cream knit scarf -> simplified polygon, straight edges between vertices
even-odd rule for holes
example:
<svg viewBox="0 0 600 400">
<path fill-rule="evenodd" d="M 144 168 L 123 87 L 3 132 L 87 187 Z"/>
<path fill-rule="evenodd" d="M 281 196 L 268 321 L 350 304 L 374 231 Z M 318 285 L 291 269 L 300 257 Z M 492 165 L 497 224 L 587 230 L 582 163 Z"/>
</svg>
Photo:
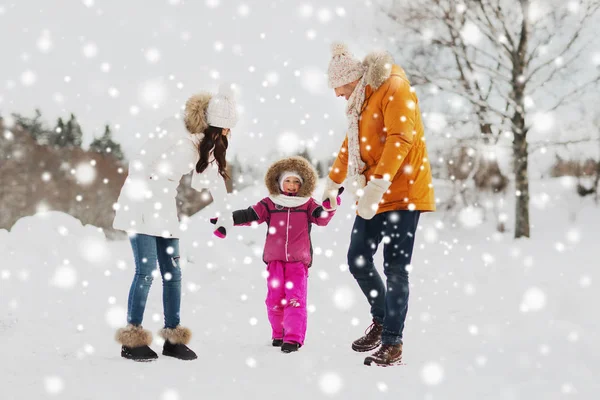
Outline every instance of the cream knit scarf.
<svg viewBox="0 0 600 400">
<path fill-rule="evenodd" d="M 350 185 L 351 190 L 356 196 L 356 191 L 366 186 L 366 178 L 362 174 L 365 169 L 365 164 L 361 158 L 360 153 L 359 123 L 361 112 L 365 98 L 366 77 L 365 73 L 358 83 L 348 101 L 346 112 L 349 124 L 347 132 L 348 142 L 348 169 L 347 180 Z"/>
</svg>

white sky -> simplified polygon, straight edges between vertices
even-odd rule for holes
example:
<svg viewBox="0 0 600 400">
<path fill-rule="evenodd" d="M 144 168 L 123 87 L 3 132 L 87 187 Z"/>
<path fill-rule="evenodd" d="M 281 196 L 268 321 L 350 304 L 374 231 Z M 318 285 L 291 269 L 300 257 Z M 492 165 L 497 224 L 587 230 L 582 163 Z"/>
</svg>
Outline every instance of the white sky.
<svg viewBox="0 0 600 400">
<path fill-rule="evenodd" d="M 365 14 L 369 7 L 355 1 L 336 1 L 300 2 L 296 1 L 148 0 L 64 0 L 52 2 L 33 0 L 4 3 L 0 1 L 0 46 L 3 60 L 0 64 L 0 113 L 20 112 L 30 116 L 38 106 L 48 123 L 54 126 L 57 117 L 75 113 L 84 130 L 84 146 L 103 131 L 104 124 L 110 123 L 116 138 L 128 153 L 137 148 L 134 135 L 153 129 L 162 119 L 177 112 L 191 94 L 204 89 L 215 91 L 221 82 L 234 82 L 241 89 L 238 101 L 244 110 L 239 124 L 233 132 L 232 153 L 262 155 L 274 147 L 277 139 L 284 132 L 296 133 L 301 140 L 317 139 L 313 153 L 321 158 L 338 149 L 345 130 L 344 99 L 336 99 L 326 83 L 325 74 L 329 59 L 329 42 L 349 38 L 357 15 Z M 356 49 L 358 57 L 365 54 Z"/>
</svg>

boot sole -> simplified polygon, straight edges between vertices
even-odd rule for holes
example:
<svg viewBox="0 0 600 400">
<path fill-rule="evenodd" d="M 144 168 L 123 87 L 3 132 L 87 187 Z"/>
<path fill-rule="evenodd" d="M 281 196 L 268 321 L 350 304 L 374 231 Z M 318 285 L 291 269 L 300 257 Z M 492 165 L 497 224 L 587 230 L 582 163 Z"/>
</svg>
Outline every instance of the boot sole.
<svg viewBox="0 0 600 400">
<path fill-rule="evenodd" d="M 158 356 L 149 358 L 135 358 L 124 355 L 121 355 L 122 358 L 134 361 L 135 362 L 152 362 L 157 360 L 158 358 Z"/>
<path fill-rule="evenodd" d="M 179 357 L 176 355 L 172 353 L 163 351 L 162 353 L 165 357 L 166 356 L 174 358 L 185 361 L 189 361 L 196 360 L 197 358 L 197 356 L 193 358 L 183 358 Z"/>
<path fill-rule="evenodd" d="M 377 348 L 381 345 L 381 342 L 380 342 L 375 345 L 370 347 L 359 347 L 352 344 L 352 350 L 356 351 L 357 352 L 367 352 L 373 350 Z"/>
<path fill-rule="evenodd" d="M 377 360 L 370 357 L 366 357 L 364 361 L 364 365 L 370 366 L 374 364 L 381 367 L 398 366 L 405 365 L 402 361 L 401 359 L 390 363 L 382 363 L 377 361 Z"/>
</svg>

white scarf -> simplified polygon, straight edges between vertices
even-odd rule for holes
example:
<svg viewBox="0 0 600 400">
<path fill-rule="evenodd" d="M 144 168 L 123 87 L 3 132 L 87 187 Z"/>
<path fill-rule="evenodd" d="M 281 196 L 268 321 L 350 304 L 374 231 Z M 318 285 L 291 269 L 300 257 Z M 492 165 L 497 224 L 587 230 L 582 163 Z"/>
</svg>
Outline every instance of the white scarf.
<svg viewBox="0 0 600 400">
<path fill-rule="evenodd" d="M 366 185 L 366 179 L 363 174 L 366 166 L 361 158 L 360 153 L 359 124 L 360 117 L 365 98 L 366 77 L 365 73 L 358 83 L 348 101 L 346 112 L 349 124 L 347 133 L 348 141 L 348 165 L 347 178 L 351 191 L 356 195 L 357 190 L 364 188 Z"/>
<path fill-rule="evenodd" d="M 305 197 L 289 196 L 281 194 L 275 196 L 270 194 L 269 197 L 276 205 L 278 205 L 289 208 L 297 207 L 302 205 L 309 201 L 311 197 Z"/>
</svg>

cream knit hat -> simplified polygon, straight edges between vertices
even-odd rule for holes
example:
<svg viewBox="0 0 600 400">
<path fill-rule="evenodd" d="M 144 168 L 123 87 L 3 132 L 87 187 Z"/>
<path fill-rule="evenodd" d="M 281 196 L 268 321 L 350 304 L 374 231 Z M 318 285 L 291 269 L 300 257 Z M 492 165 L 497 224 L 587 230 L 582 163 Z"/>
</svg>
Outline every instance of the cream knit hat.
<svg viewBox="0 0 600 400">
<path fill-rule="evenodd" d="M 230 85 L 222 84 L 219 88 L 219 92 L 210 99 L 206 112 L 207 120 L 209 125 L 221 128 L 233 128 L 236 124 L 238 120 L 238 116 L 236 108 L 235 95 Z"/>
<path fill-rule="evenodd" d="M 282 173 L 280 178 L 279 179 L 279 185 L 282 192 L 284 191 L 283 186 L 284 180 L 290 177 L 295 177 L 299 179 L 301 184 L 303 184 L 304 183 L 302 178 L 298 172 L 292 171 L 284 171 L 286 172 Z"/>
<path fill-rule="evenodd" d="M 340 87 L 357 80 L 363 76 L 365 69 L 361 61 L 355 58 L 344 43 L 334 42 L 331 47 L 332 54 L 332 58 L 329 64 L 328 71 L 328 79 L 329 87 L 334 89 Z"/>
</svg>

